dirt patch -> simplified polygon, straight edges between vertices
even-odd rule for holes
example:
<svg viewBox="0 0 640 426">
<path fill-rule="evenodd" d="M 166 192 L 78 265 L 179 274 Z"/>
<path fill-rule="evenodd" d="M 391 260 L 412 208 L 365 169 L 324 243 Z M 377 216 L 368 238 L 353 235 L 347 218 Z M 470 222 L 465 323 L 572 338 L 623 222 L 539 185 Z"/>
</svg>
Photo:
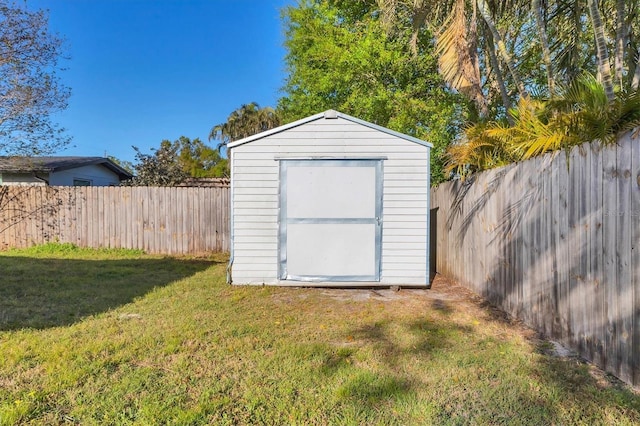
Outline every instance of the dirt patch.
<svg viewBox="0 0 640 426">
<path fill-rule="evenodd" d="M 566 358 L 571 357 L 575 357 L 576 355 L 575 353 L 558 342 L 554 341 L 549 341 L 551 344 L 553 348 L 552 354 L 556 356 Z"/>
<path fill-rule="evenodd" d="M 474 293 L 461 286 L 456 282 L 447 278 L 437 275 L 432 284 L 431 289 L 401 288 L 397 290 L 390 288 L 351 288 L 347 289 L 337 288 L 289 288 L 285 293 L 276 293 L 273 297 L 280 300 L 286 301 L 294 299 L 305 299 L 309 297 L 311 292 L 318 291 L 323 296 L 333 299 L 343 301 L 363 302 L 372 300 L 384 302 L 387 301 L 409 301 L 422 300 L 431 301 L 435 300 L 446 301 L 464 301 L 478 299 Z"/>
<path fill-rule="evenodd" d="M 382 301 L 414 300 L 418 298 L 424 297 L 423 293 L 427 290 L 417 290 L 413 289 L 409 290 L 396 291 L 389 289 L 323 289 L 321 294 L 329 298 L 344 301 L 371 301 L 369 300 Z"/>
</svg>

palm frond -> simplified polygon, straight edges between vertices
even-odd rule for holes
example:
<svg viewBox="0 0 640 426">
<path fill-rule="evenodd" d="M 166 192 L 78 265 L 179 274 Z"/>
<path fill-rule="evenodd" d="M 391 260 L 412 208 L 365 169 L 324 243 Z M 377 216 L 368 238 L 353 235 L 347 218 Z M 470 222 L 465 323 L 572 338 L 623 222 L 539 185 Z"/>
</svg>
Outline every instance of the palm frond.
<svg viewBox="0 0 640 426">
<path fill-rule="evenodd" d="M 498 124 L 494 122 L 486 124 L 481 123 L 468 127 L 465 131 L 465 138 L 462 142 L 452 145 L 447 149 L 445 170 L 450 173 L 453 172 L 463 176 L 478 171 L 502 166 L 517 160 L 512 154 L 502 139 L 494 137 L 490 135 L 490 130 L 496 127 Z"/>
<path fill-rule="evenodd" d="M 442 77 L 452 87 L 472 100 L 484 115 L 488 109 L 485 96 L 482 91 L 480 74 L 475 46 L 477 34 L 475 22 L 468 22 L 465 0 L 456 0 L 453 4 L 449 17 L 443 23 L 442 30 L 435 35 L 435 49 L 438 56 L 438 63 Z"/>
<path fill-rule="evenodd" d="M 609 102 L 603 84 L 590 74 L 584 73 L 571 83 L 568 87 L 564 88 L 560 97 L 549 104 L 549 108 L 553 110 L 558 117 L 557 121 L 566 127 L 568 133 L 572 136 L 576 143 L 598 140 L 606 144 L 615 142 L 620 133 L 630 130 L 640 125 L 640 95 L 637 91 L 617 93 L 615 98 Z"/>
</svg>

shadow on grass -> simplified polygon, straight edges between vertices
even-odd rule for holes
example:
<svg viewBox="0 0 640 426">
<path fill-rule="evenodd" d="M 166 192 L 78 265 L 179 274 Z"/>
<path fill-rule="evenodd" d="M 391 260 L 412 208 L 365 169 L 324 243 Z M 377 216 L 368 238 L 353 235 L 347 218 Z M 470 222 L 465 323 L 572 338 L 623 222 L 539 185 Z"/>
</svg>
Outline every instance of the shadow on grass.
<svg viewBox="0 0 640 426">
<path fill-rule="evenodd" d="M 421 319 L 402 325 L 402 333 L 411 335 L 412 344 L 398 344 L 398 337 L 394 336 L 393 323 L 378 323 L 364 326 L 354 330 L 353 335 L 357 338 L 372 343 L 380 353 L 383 360 L 387 365 L 395 365 L 399 362 L 399 358 L 415 354 L 428 356 L 433 352 L 451 347 L 457 339 L 466 333 L 472 333 L 472 328 L 452 323 L 445 323 L 438 321 L 433 321 Z"/>
<path fill-rule="evenodd" d="M 583 359 L 576 356 L 562 357 L 549 353 L 547 349 L 548 343 L 538 343 L 538 350 L 544 354 L 535 366 L 534 371 L 541 383 L 545 386 L 555 389 L 560 399 L 576 401 L 572 415 L 576 423 L 584 416 L 594 418 L 602 415 L 602 424 L 618 423 L 618 419 L 631 420 L 631 424 L 640 424 L 640 395 L 633 391 L 631 387 L 614 376 L 605 372 Z M 580 400 L 592 402 L 589 404 L 580 403 Z"/>
<path fill-rule="evenodd" d="M 337 392 L 338 396 L 346 400 L 350 400 L 358 406 L 376 410 L 379 403 L 400 398 L 416 390 L 421 384 L 417 380 L 398 371 L 394 372 L 397 365 L 401 365 L 404 360 L 416 355 L 428 357 L 453 345 L 456 340 L 471 332 L 471 328 L 449 323 L 434 322 L 425 318 L 407 323 L 397 323 L 393 321 L 376 322 L 363 325 L 350 331 L 347 344 L 339 349 L 329 358 L 325 360 L 322 370 L 326 375 L 331 376 L 343 372 L 345 367 L 352 368 L 352 356 L 357 350 L 357 345 L 364 343 L 372 347 L 376 353 L 375 358 L 390 369 L 385 373 L 375 373 L 368 369 L 353 369 Z M 350 339 L 354 345 L 349 344 Z"/>
<path fill-rule="evenodd" d="M 381 403 L 411 401 L 429 381 L 406 372 L 403 367 L 413 359 L 434 361 L 424 363 L 451 372 L 441 376 L 440 390 L 452 396 L 439 401 L 437 392 L 430 395 L 435 423 L 443 424 L 604 424 L 629 422 L 636 425 L 640 420 L 640 397 L 611 376 L 595 376 L 589 371 L 594 369 L 577 358 L 561 358 L 538 349 L 540 356 L 529 357 L 501 335 L 478 335 L 477 328 L 455 323 L 457 309 L 446 300 L 436 299 L 431 304 L 438 317 L 405 322 L 392 320 L 368 323 L 350 330 L 352 341 L 340 348 L 325 362 L 324 371 L 327 375 L 341 374 L 346 375 L 336 393 L 343 401 L 366 410 L 377 410 Z M 375 352 L 373 359 L 385 366 L 375 374 L 368 368 L 345 368 L 354 364 L 355 355 L 363 342 Z M 523 327 L 502 311 L 479 299 L 476 304 L 487 314 L 483 321 L 514 327 Z M 533 346 L 544 346 L 534 332 L 522 331 Z M 511 368 L 511 363 L 522 366 L 517 369 Z M 513 349 L 513 360 L 508 359 Z"/>
<path fill-rule="evenodd" d="M 577 424 L 584 423 L 584 419 L 598 419 L 598 424 L 606 424 L 631 421 L 632 425 L 640 423 L 640 395 L 628 385 L 614 376 L 603 371 L 574 353 L 568 356 L 560 356 L 549 341 L 543 339 L 540 333 L 527 327 L 526 338 L 540 356 L 532 363 L 530 372 L 531 384 L 527 392 L 521 392 L 517 399 L 522 403 L 519 412 L 511 414 L 527 422 L 543 422 L 547 424 Z M 522 327 L 522 323 L 486 300 L 479 300 L 478 304 L 487 314 L 489 321 L 512 327 Z"/>
<path fill-rule="evenodd" d="M 337 393 L 340 398 L 354 400 L 361 404 L 365 404 L 373 408 L 381 402 L 398 397 L 410 391 L 412 387 L 410 381 L 404 378 L 395 377 L 390 375 L 379 375 L 369 371 L 359 371 L 349 379 L 347 382 L 338 389 Z"/>
<path fill-rule="evenodd" d="M 441 299 L 434 299 L 431 303 L 431 308 L 447 316 L 451 315 L 454 311 L 450 304 L 446 301 Z"/>
<path fill-rule="evenodd" d="M 204 270 L 216 262 L 206 260 L 176 259 L 171 258 L 155 259 L 80 260 L 1 256 L 0 261 L 0 330 L 13 330 L 25 328 L 41 329 L 72 324 L 87 316 L 107 311 L 128 303 L 157 287 L 161 287 Z"/>
</svg>

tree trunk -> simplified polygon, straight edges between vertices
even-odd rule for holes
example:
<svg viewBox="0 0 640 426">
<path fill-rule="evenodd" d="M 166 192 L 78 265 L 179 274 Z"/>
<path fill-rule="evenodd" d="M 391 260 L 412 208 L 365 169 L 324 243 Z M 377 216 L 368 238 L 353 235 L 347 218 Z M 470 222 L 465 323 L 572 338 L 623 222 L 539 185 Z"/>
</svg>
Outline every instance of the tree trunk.
<svg viewBox="0 0 640 426">
<path fill-rule="evenodd" d="M 570 66 L 567 73 L 568 81 L 572 81 L 578 77 L 582 71 L 580 64 L 581 53 L 579 48 L 577 48 L 582 30 L 583 24 L 583 2 L 575 1 L 573 7 L 571 7 L 571 14 L 573 23 L 572 28 L 575 34 L 576 43 L 570 54 Z"/>
<path fill-rule="evenodd" d="M 469 59 L 467 74 L 472 78 L 476 87 L 475 102 L 478 107 L 480 117 L 487 117 L 489 114 L 489 109 L 487 99 L 482 90 L 481 77 L 477 51 L 477 44 L 478 34 L 476 8 L 474 7 L 470 22 L 466 48 Z M 459 2 L 464 11 L 464 1 Z"/>
<path fill-rule="evenodd" d="M 429 11 L 424 4 L 419 4 L 419 2 L 415 2 L 415 6 L 412 17 L 412 34 L 410 40 L 410 49 L 414 56 L 418 55 L 419 34 L 421 29 L 425 24 L 429 16 Z"/>
<path fill-rule="evenodd" d="M 637 91 L 640 85 L 640 49 L 639 47 L 637 54 L 637 56 L 639 59 L 635 61 L 635 70 L 631 85 L 632 89 Z"/>
<path fill-rule="evenodd" d="M 499 62 L 495 52 L 495 47 L 493 39 L 490 33 L 486 38 L 487 46 L 487 50 L 489 54 L 489 58 L 491 66 L 494 70 L 497 84 L 500 92 L 504 107 L 508 112 L 511 107 L 511 102 L 509 97 L 507 91 L 503 77 L 502 73 L 499 66 Z M 509 124 L 513 125 L 513 120 L 510 114 L 507 113 L 507 119 Z"/>
<path fill-rule="evenodd" d="M 615 72 L 614 76 L 615 82 L 622 87 L 623 82 L 624 64 L 624 57 L 627 40 L 627 28 L 625 16 L 625 0 L 616 0 L 616 30 L 615 51 L 614 66 Z"/>
<path fill-rule="evenodd" d="M 625 4 L 626 9 L 625 14 L 625 45 L 624 66 L 627 73 L 624 80 L 627 84 L 631 84 L 635 76 L 638 65 L 638 54 L 640 54 L 640 49 L 638 46 L 637 32 L 634 31 L 633 23 L 637 22 L 639 16 L 638 13 L 639 0 L 631 0 Z"/>
<path fill-rule="evenodd" d="M 555 93 L 555 85 L 554 72 L 552 64 L 550 51 L 545 21 L 542 14 L 542 10 L 540 0 L 532 0 L 532 8 L 534 11 L 535 22 L 540 39 L 542 49 L 543 59 L 545 64 L 548 83 L 548 88 L 550 96 L 553 98 Z"/>
<path fill-rule="evenodd" d="M 605 91 L 608 100 L 612 101 L 615 97 L 612 80 L 608 53 L 605 36 L 605 30 L 599 9 L 597 0 L 588 0 L 589 13 L 594 33 L 596 52 L 596 60 L 599 72 Z"/>
<path fill-rule="evenodd" d="M 522 97 L 529 96 L 528 95 L 516 70 L 515 63 L 508 51 L 506 45 L 499 32 L 491 15 L 488 3 L 484 0 L 475 0 L 479 11 L 491 33 L 501 55 L 507 66 L 518 91 Z"/>
</svg>

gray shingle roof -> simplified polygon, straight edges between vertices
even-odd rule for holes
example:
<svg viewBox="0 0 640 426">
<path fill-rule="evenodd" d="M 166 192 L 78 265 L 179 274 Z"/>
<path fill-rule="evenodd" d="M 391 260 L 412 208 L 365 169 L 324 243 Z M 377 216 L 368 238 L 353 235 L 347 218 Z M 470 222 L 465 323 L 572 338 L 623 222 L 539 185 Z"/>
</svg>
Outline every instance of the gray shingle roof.
<svg viewBox="0 0 640 426">
<path fill-rule="evenodd" d="M 46 157 L 33 157 L 13 156 L 9 157 L 5 156 L 0 158 L 0 172 L 11 172 L 15 173 L 34 172 L 52 172 L 65 170 L 90 165 L 102 165 L 117 174 L 118 174 L 121 180 L 133 177 L 130 173 L 107 158 L 103 157 L 58 156 Z"/>
</svg>

